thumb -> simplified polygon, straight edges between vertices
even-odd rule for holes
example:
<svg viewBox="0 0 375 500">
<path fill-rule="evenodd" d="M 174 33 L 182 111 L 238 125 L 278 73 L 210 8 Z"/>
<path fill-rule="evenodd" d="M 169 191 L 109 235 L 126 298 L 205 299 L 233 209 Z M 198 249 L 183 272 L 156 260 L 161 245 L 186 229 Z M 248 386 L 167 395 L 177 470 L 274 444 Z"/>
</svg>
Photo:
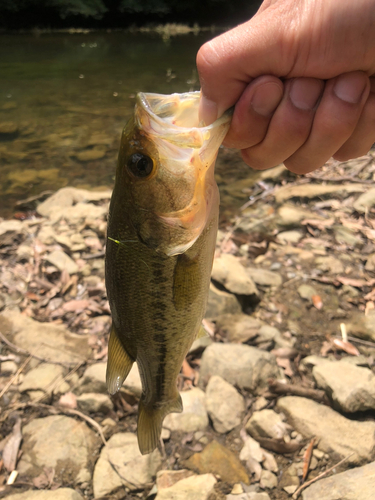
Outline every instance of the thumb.
<svg viewBox="0 0 375 500">
<path fill-rule="evenodd" d="M 217 37 L 203 45 L 197 53 L 197 65 L 201 86 L 200 116 L 206 124 L 210 124 L 226 110 L 235 104 L 248 84 L 255 78 L 262 75 L 273 75 L 279 77 L 287 75 L 290 71 L 293 64 L 293 56 L 285 57 L 285 32 L 280 25 L 280 17 L 271 12 L 273 8 L 268 8 L 255 16 L 249 21 Z"/>
</svg>

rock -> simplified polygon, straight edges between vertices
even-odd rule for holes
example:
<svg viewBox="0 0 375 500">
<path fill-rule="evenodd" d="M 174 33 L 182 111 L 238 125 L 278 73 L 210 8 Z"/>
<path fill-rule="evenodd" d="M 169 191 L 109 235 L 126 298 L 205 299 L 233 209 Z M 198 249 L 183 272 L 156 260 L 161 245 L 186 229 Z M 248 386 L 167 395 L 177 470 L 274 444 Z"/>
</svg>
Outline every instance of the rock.
<svg viewBox="0 0 375 500">
<path fill-rule="evenodd" d="M 30 490 L 23 493 L 16 493 L 5 496 L 9 500 L 83 500 L 83 498 L 78 492 L 73 489 L 69 488 L 59 488 L 51 491 L 45 490 Z"/>
<path fill-rule="evenodd" d="M 214 492 L 214 487 L 217 482 L 213 474 L 204 474 L 202 475 L 193 475 L 190 477 L 180 480 L 169 488 L 161 489 L 157 494 L 154 500 L 208 500 Z M 174 472 L 180 472 L 179 470 Z"/>
<path fill-rule="evenodd" d="M 275 193 L 275 198 L 277 203 L 282 203 L 288 199 L 297 198 L 314 198 L 319 197 L 333 193 L 340 192 L 352 193 L 353 192 L 362 192 L 366 190 L 366 186 L 350 184 L 332 185 L 315 184 L 309 183 L 302 185 L 286 185 L 279 188 Z"/>
<path fill-rule="evenodd" d="M 45 255 L 45 259 L 50 263 L 56 267 L 61 271 L 66 270 L 70 274 L 74 274 L 78 272 L 78 267 L 76 263 L 64 252 L 59 250 L 55 250 L 49 254 Z"/>
<path fill-rule="evenodd" d="M 58 211 L 63 212 L 63 210 L 74 206 L 80 203 L 87 203 L 91 201 L 109 200 L 111 196 L 111 191 L 91 191 L 70 187 L 66 187 L 59 190 L 43 202 L 38 205 L 38 213 L 45 217 L 52 218 L 54 212 Z"/>
<path fill-rule="evenodd" d="M 302 496 L 303 500 L 336 500 L 340 499 L 351 500 L 371 500 L 374 498 L 375 478 L 375 461 L 369 464 L 340 473 L 327 478 L 323 478 L 317 482 L 313 484 L 303 491 Z"/>
<path fill-rule="evenodd" d="M 323 257 L 317 257 L 315 260 L 315 264 L 317 268 L 325 272 L 328 272 L 332 274 L 340 274 L 344 272 L 344 267 L 342 262 L 338 259 L 332 256 L 326 256 L 328 257 L 321 256 Z"/>
<path fill-rule="evenodd" d="M 205 348 L 212 344 L 213 342 L 212 338 L 208 335 L 205 336 L 201 337 L 200 337 L 194 341 L 190 349 L 189 348 L 189 353 L 199 353 L 203 352 Z"/>
<path fill-rule="evenodd" d="M 257 392 L 266 386 L 269 378 L 280 378 L 280 372 L 275 357 L 271 354 L 254 347 L 240 344 L 226 344 L 214 343 L 205 350 L 202 357 L 201 362 L 199 385 L 204 386 L 212 375 L 218 375 L 231 384 L 246 389 Z"/>
<path fill-rule="evenodd" d="M 41 363 L 40 365 L 26 373 L 22 382 L 19 388 L 20 392 L 32 391 L 37 390 L 41 390 L 49 394 L 53 393 L 64 393 L 69 391 L 70 387 L 68 383 L 63 380 L 64 374 L 64 370 L 62 366 L 53 364 Z M 60 383 L 56 384 L 56 383 L 60 378 Z"/>
<path fill-rule="evenodd" d="M 350 413 L 358 411 L 363 411 L 375 409 L 375 376 L 370 369 L 357 366 L 343 361 L 337 362 L 328 362 L 313 368 L 313 375 L 318 386 L 325 391 L 328 396 L 332 401 L 335 408 L 341 411 Z"/>
<path fill-rule="evenodd" d="M 239 495 L 235 495 L 229 494 L 231 495 L 226 495 L 226 500 L 270 500 L 270 498 L 268 494 L 264 492 L 246 492 L 248 493 L 243 493 Z"/>
<path fill-rule="evenodd" d="M 283 243 L 298 243 L 304 235 L 305 234 L 301 231 L 295 230 L 288 230 L 290 231 L 285 231 L 278 233 L 277 238 L 277 240 Z"/>
<path fill-rule="evenodd" d="M 362 244 L 363 240 L 358 234 L 358 231 L 341 225 L 334 225 L 332 227 L 336 241 L 340 244 L 348 245 L 354 247 L 354 246 Z"/>
<path fill-rule="evenodd" d="M 253 268 L 246 268 L 247 273 L 253 280 L 257 285 L 264 286 L 274 286 L 279 287 L 282 283 L 282 278 L 280 274 L 275 272 L 263 269 Z"/>
<path fill-rule="evenodd" d="M 84 150 L 79 152 L 75 155 L 79 161 L 84 162 L 86 162 L 95 160 L 103 158 L 106 154 L 106 148 L 104 147 L 93 147 L 95 148 Z"/>
<path fill-rule="evenodd" d="M 375 341 L 375 310 L 370 310 L 366 316 L 362 312 L 354 313 L 351 319 L 346 323 L 347 329 L 348 334 L 366 340 Z"/>
<path fill-rule="evenodd" d="M 63 363 L 75 365 L 79 362 L 86 361 L 90 354 L 90 350 L 88 346 L 88 337 L 83 335 L 77 335 L 68 331 L 65 326 L 39 322 L 25 316 L 16 311 L 6 310 L 0 316 L 0 329 L 3 334 L 9 338 L 11 338 L 16 345 L 33 353 L 37 353 L 41 357 L 47 361 Z"/>
<path fill-rule="evenodd" d="M 289 396 L 279 399 L 277 404 L 277 408 L 282 411 L 287 417 L 289 423 L 306 438 L 310 439 L 315 436 L 318 442 L 318 448 L 331 456 L 332 460 L 340 460 L 349 456 L 347 463 L 355 465 L 374 459 L 375 455 L 375 422 L 369 421 L 362 422 L 349 420 L 330 408 L 305 398 Z"/>
<path fill-rule="evenodd" d="M 220 332 L 220 334 L 226 338 L 229 342 L 238 343 L 244 343 L 256 336 L 262 324 L 257 320 L 248 315 L 242 314 L 223 314 L 216 319 L 216 327 Z"/>
<path fill-rule="evenodd" d="M 260 481 L 260 485 L 262 489 L 272 489 L 277 487 L 277 476 L 270 471 L 266 470 L 262 470 Z"/>
<path fill-rule="evenodd" d="M 11 220 L 7 220 L 0 222 L 0 236 L 8 232 L 13 233 L 13 232 L 17 234 L 22 233 L 24 229 L 24 225 L 22 221 L 13 219 L 9 219 Z"/>
<path fill-rule="evenodd" d="M 277 328 L 268 325 L 263 325 L 259 330 L 255 342 L 258 347 L 267 348 L 267 346 L 273 347 L 277 349 L 285 347 L 292 347 L 294 342 L 293 343 L 293 339 L 287 339 L 283 337 L 283 336 Z"/>
<path fill-rule="evenodd" d="M 220 433 L 225 433 L 230 431 L 241 423 L 245 410 L 245 406 L 243 398 L 234 387 L 219 376 L 212 376 L 209 381 L 206 390 L 206 405 L 207 411 L 213 423 L 214 429 Z"/>
<path fill-rule="evenodd" d="M 264 450 L 260 446 L 260 445 L 256 440 L 249 436 L 248 435 L 245 441 L 242 449 L 239 456 L 240 460 L 245 461 L 249 460 L 251 458 L 255 460 L 260 463 L 264 460 Z"/>
<path fill-rule="evenodd" d="M 293 494 L 300 485 L 300 481 L 298 475 L 298 469 L 297 464 L 292 463 L 283 473 L 280 480 L 279 486 L 285 490 L 288 494 Z"/>
<path fill-rule="evenodd" d="M 18 369 L 18 364 L 13 361 L 2 361 L 0 365 L 1 369 L 0 370 L 1 375 L 7 375 L 16 373 Z"/>
<path fill-rule="evenodd" d="M 214 260 L 212 274 L 212 278 L 224 286 L 230 292 L 241 295 L 258 295 L 258 291 L 252 279 L 247 275 L 246 270 L 236 257 L 230 254 L 223 254 Z"/>
<path fill-rule="evenodd" d="M 207 445 L 201 453 L 197 453 L 191 456 L 185 463 L 186 466 L 200 473 L 212 473 L 219 476 L 222 480 L 232 485 L 239 482 L 249 484 L 249 478 L 245 469 L 238 458 L 228 449 L 220 444 L 216 441 L 213 441 Z"/>
<path fill-rule="evenodd" d="M 364 213 L 375 204 L 375 188 L 372 188 L 367 191 L 359 196 L 356 201 L 353 202 L 353 207 L 357 212 Z"/>
<path fill-rule="evenodd" d="M 17 133 L 18 131 L 18 125 L 13 122 L 1 122 L 0 125 L 0 135 L 5 135 L 5 136 L 9 135 L 13 135 Z"/>
<path fill-rule="evenodd" d="M 301 298 L 307 300 L 311 301 L 312 297 L 312 296 L 317 295 L 317 293 L 315 289 L 311 286 L 306 284 L 303 284 L 299 286 L 297 290 Z"/>
<path fill-rule="evenodd" d="M 182 469 L 180 470 L 162 470 L 157 473 L 156 482 L 157 487 L 158 491 L 163 490 L 161 489 L 169 488 L 175 484 L 180 480 L 185 479 L 194 475 L 193 472 L 186 469 Z"/>
<path fill-rule="evenodd" d="M 265 409 L 260 411 L 255 411 L 247 423 L 245 429 L 254 439 L 261 437 L 275 439 L 279 439 L 289 434 L 290 426 L 284 422 L 281 415 L 269 409 Z"/>
<path fill-rule="evenodd" d="M 102 413 L 106 414 L 113 410 L 113 404 L 109 396 L 102 394 L 90 393 L 86 393 L 77 397 L 77 403 L 79 408 L 84 411 L 90 413 Z"/>
<path fill-rule="evenodd" d="M 295 205 L 290 205 L 286 204 L 286 205 L 280 207 L 277 212 L 278 216 L 278 225 L 289 227 L 300 227 L 300 222 L 304 219 L 314 219 L 318 218 L 316 214 L 312 212 L 305 210 L 300 207 L 296 207 Z"/>
<path fill-rule="evenodd" d="M 232 314 L 236 314 L 241 313 L 241 308 L 240 304 L 235 296 L 227 292 L 217 289 L 211 282 L 210 286 L 205 316 L 207 318 L 215 318 L 220 315 L 228 313 Z"/>
<path fill-rule="evenodd" d="M 183 413 L 171 413 L 164 418 L 163 427 L 164 427 L 172 431 L 193 432 L 200 430 L 204 430 L 207 426 L 209 422 L 205 406 L 205 394 L 201 389 L 194 387 L 192 389 L 181 393 L 181 396 L 183 404 Z"/>
<path fill-rule="evenodd" d="M 99 362 L 89 366 L 85 371 L 77 391 L 78 394 L 89 393 L 97 393 L 108 394 L 106 383 L 106 373 L 107 363 L 103 362 Z M 122 389 L 130 393 L 139 398 L 142 392 L 142 388 L 138 368 L 136 363 L 134 363 L 127 378 L 123 384 Z"/>
<path fill-rule="evenodd" d="M 142 489 L 153 480 L 157 470 L 161 464 L 161 458 L 159 450 L 155 450 L 150 454 L 142 456 L 139 450 L 137 438 L 135 434 L 127 432 L 125 433 L 118 433 L 112 436 L 102 450 L 94 469 L 93 482 L 94 498 L 110 495 L 112 491 L 122 486 L 132 490 Z"/>
<path fill-rule="evenodd" d="M 375 269 L 375 253 L 368 255 L 367 260 L 365 266 L 365 270 L 368 271 L 374 271 Z M 1 228 L 1 223 L 0 226 Z"/>
<path fill-rule="evenodd" d="M 32 419 L 23 429 L 23 435 L 24 439 L 22 447 L 23 454 L 17 467 L 20 473 L 32 476 L 37 476 L 43 471 L 44 467 L 53 467 L 56 472 L 56 477 L 60 479 L 68 470 L 70 477 L 76 478 L 81 468 L 88 468 L 95 448 L 99 442 L 95 434 L 84 422 L 61 415 Z"/>
</svg>

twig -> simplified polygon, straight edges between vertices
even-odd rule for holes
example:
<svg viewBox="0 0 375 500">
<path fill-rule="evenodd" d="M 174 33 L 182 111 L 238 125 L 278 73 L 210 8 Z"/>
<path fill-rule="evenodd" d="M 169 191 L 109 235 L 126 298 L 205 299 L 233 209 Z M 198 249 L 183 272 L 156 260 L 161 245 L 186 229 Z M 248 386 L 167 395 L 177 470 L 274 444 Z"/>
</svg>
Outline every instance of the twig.
<svg viewBox="0 0 375 500">
<path fill-rule="evenodd" d="M 46 359 L 38 356 L 18 346 L 17 346 L 11 342 L 0 332 L 0 340 L 4 342 L 9 348 L 19 354 L 23 354 L 29 356 L 30 356 L 40 361 L 47 363 L 60 365 L 65 367 L 70 368 L 76 364 L 74 363 L 67 363 Z M 74 355 L 74 353 L 70 353 L 68 354 Z"/>
<path fill-rule="evenodd" d="M 375 342 L 368 341 L 360 339 L 350 336 L 348 336 L 348 338 L 351 342 L 355 342 L 361 344 L 371 347 L 375 348 Z"/>
<path fill-rule="evenodd" d="M 5 386 L 0 393 L 0 398 L 4 395 L 9 388 L 26 366 L 28 364 L 32 357 L 30 354 L 29 356 L 24 362 L 13 377 L 11 378 Z"/>
<path fill-rule="evenodd" d="M 314 400 L 320 402 L 328 402 L 324 391 L 300 386 L 292 384 L 283 383 L 277 380 L 272 379 L 268 381 L 269 389 L 273 392 L 277 394 L 292 394 L 298 396 L 306 397 Z"/>
<path fill-rule="evenodd" d="M 333 466 L 322 473 L 316 477 L 312 479 L 300 486 L 292 496 L 293 500 L 297 499 L 301 491 L 312 484 L 313 483 L 322 478 L 328 474 L 334 469 L 339 466 L 347 460 L 352 456 L 355 454 L 353 453 L 352 453 Z"/>
<path fill-rule="evenodd" d="M 343 341 L 346 342 L 348 341 L 347 331 L 346 328 L 346 324 L 344 323 L 340 323 L 340 327 L 342 338 Z"/>
</svg>

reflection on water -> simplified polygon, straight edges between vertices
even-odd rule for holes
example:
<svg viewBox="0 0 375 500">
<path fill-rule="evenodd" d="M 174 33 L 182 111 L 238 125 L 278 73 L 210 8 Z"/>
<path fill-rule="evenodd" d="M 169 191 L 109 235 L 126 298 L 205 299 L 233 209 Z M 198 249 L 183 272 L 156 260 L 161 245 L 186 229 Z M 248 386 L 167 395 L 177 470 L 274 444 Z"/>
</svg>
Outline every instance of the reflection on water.
<svg viewBox="0 0 375 500">
<path fill-rule="evenodd" d="M 67 34 L 57 33 L 40 35 L 0 35 L 0 215 L 7 216 L 13 214 L 15 202 L 46 190 L 55 190 L 67 184 L 79 187 L 94 188 L 112 185 L 121 130 L 132 111 L 135 93 L 139 91 L 166 93 L 181 92 L 200 89 L 195 68 L 195 56 L 200 45 L 210 38 L 209 34 L 176 36 L 164 41 L 158 34 L 107 33 Z M 237 178 L 246 175 L 243 164 L 234 166 Z M 232 170 L 226 166 L 222 181 L 229 175 L 228 181 L 234 179 Z"/>
</svg>

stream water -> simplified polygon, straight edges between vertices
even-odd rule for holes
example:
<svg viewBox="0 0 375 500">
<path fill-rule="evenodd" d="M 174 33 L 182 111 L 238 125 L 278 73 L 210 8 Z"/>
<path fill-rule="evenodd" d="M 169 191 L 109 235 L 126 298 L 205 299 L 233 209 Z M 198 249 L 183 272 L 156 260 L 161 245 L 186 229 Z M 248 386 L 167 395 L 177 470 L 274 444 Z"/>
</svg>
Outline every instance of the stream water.
<svg viewBox="0 0 375 500">
<path fill-rule="evenodd" d="M 198 48 L 214 34 L 208 33 L 177 35 L 169 38 L 156 33 L 91 32 L 71 34 L 67 33 L 0 35 L 0 215 L 6 217 L 15 213 L 17 201 L 68 185 L 92 189 L 112 186 L 121 131 L 133 108 L 135 95 L 139 90 L 163 93 L 183 92 L 200 89 L 195 66 L 195 58 Z M 226 150 L 220 158 L 217 167 L 219 188 L 249 176 L 249 170 L 236 153 Z M 240 194 L 240 199 L 232 204 L 229 196 L 224 194 L 223 202 L 227 207 L 245 202 L 248 196 Z"/>
</svg>

